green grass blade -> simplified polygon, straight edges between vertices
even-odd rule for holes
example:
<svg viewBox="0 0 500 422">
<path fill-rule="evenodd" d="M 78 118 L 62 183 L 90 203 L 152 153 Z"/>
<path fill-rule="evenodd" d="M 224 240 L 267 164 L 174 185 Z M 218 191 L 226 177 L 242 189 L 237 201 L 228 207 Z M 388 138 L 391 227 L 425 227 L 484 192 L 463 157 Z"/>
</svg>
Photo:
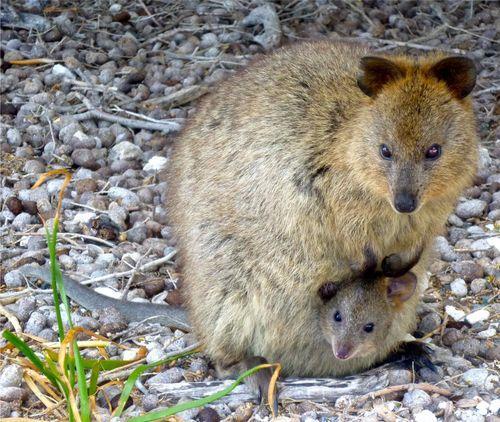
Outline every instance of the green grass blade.
<svg viewBox="0 0 500 422">
<path fill-rule="evenodd" d="M 89 382 L 89 396 L 93 396 L 96 392 L 97 390 L 97 386 L 98 378 L 100 370 L 101 369 L 98 361 L 96 361 L 93 366 L 91 372 L 91 374 Z"/>
<path fill-rule="evenodd" d="M 29 346 L 29 345 L 19 338 L 19 337 L 7 330 L 2 333 L 2 336 L 26 356 L 37 368 L 55 387 L 59 389 L 60 378 L 56 371 L 54 372 L 47 368 L 39 358 Z"/>
<path fill-rule="evenodd" d="M 91 413 L 87 383 L 86 378 L 85 370 L 83 366 L 82 359 L 76 340 L 73 341 L 73 346 L 77 376 L 78 387 L 79 391 L 79 397 L 80 409 L 81 417 L 83 422 L 91 422 Z"/>
<path fill-rule="evenodd" d="M 171 356 L 159 361 L 148 364 L 144 364 L 139 366 L 131 373 L 124 386 L 120 397 L 118 405 L 113 415 L 114 416 L 119 417 L 123 411 L 127 401 L 139 376 L 145 371 L 170 362 L 177 359 L 196 353 L 199 350 L 195 349 L 194 350 L 190 350 Z"/>
<path fill-rule="evenodd" d="M 64 340 L 65 333 L 60 307 L 60 300 L 58 292 L 57 283 L 57 272 L 56 274 L 57 262 L 56 248 L 57 240 L 57 229 L 58 225 L 54 221 L 54 226 L 53 233 L 50 233 L 49 229 L 45 226 L 46 234 L 46 238 L 47 244 L 49 251 L 50 260 L 51 278 L 51 285 L 53 296 L 58 328 L 58 332 L 60 341 Z"/>
<path fill-rule="evenodd" d="M 176 405 L 172 407 L 158 411 L 147 413 L 147 414 L 129 419 L 128 422 L 147 422 L 154 421 L 166 418 L 186 410 L 204 406 L 217 400 L 231 393 L 246 377 L 250 376 L 261 369 L 260 367 L 255 367 L 248 370 L 241 375 L 228 387 L 218 392 L 206 397 L 188 402 Z"/>
</svg>

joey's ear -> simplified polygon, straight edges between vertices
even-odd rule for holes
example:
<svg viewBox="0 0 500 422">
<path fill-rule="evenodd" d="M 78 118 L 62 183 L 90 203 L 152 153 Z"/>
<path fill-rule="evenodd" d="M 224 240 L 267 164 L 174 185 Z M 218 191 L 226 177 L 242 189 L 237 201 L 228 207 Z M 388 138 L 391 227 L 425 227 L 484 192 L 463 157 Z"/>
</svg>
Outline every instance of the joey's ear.
<svg viewBox="0 0 500 422">
<path fill-rule="evenodd" d="M 433 76 L 440 80 L 445 82 L 449 89 L 456 98 L 461 99 L 467 96 L 471 92 L 475 85 L 476 79 L 476 69 L 473 61 L 469 58 L 458 56 L 454 56 L 443 59 L 439 61 L 431 67 L 430 72 Z"/>
<path fill-rule="evenodd" d="M 373 56 L 364 56 L 360 62 L 360 68 L 362 72 L 356 81 L 359 87 L 367 96 L 375 96 L 383 87 L 383 86 L 405 76 L 405 70 L 395 63 L 387 59 Z"/>
<path fill-rule="evenodd" d="M 418 262 L 421 256 L 423 250 L 422 246 L 413 257 L 408 261 L 404 262 L 398 254 L 392 254 L 384 258 L 381 265 L 382 272 L 384 276 L 391 277 L 398 277 L 403 275 L 410 271 Z"/>
<path fill-rule="evenodd" d="M 322 285 L 318 291 L 318 294 L 322 301 L 325 302 L 329 301 L 331 299 L 335 296 L 338 291 L 338 287 L 335 283 L 331 282 L 329 282 Z"/>
<path fill-rule="evenodd" d="M 408 300 L 414 294 L 416 287 L 417 282 L 417 278 L 411 271 L 401 276 L 393 278 L 388 278 L 387 291 L 387 298 L 395 304 L 399 305 Z"/>
</svg>

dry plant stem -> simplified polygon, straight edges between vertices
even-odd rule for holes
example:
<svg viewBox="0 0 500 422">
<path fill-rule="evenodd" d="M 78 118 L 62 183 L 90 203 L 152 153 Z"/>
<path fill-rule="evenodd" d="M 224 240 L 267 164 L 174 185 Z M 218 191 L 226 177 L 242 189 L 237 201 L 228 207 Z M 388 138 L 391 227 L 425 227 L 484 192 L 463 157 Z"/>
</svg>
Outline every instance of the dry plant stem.
<svg viewBox="0 0 500 422">
<path fill-rule="evenodd" d="M 118 116 L 96 109 L 86 97 L 76 92 L 75 96 L 80 99 L 89 110 L 86 112 L 72 116 L 76 121 L 88 120 L 94 118 L 120 124 L 124 126 L 136 129 L 156 130 L 167 133 L 180 130 L 180 124 L 176 122 L 170 122 L 166 121 L 163 123 L 156 123 L 125 118 Z"/>
<path fill-rule="evenodd" d="M 195 100 L 209 91 L 208 87 L 201 85 L 197 85 L 184 88 L 174 93 L 165 96 L 159 97 L 144 101 L 140 104 L 143 106 L 148 107 L 160 105 L 166 108 L 179 106 Z"/>
<path fill-rule="evenodd" d="M 171 260 L 176 253 L 176 251 L 174 251 L 164 257 L 158 259 L 145 264 L 136 269 L 129 270 L 104 276 L 82 281 L 81 284 L 89 284 L 115 278 L 128 276 L 133 274 L 136 272 L 144 272 L 150 270 L 163 264 Z"/>
<path fill-rule="evenodd" d="M 0 315 L 1 315 L 5 316 L 12 325 L 16 333 L 16 334 L 20 335 L 22 333 L 22 329 L 19 322 L 17 318 L 2 305 L 0 303 Z"/>
</svg>

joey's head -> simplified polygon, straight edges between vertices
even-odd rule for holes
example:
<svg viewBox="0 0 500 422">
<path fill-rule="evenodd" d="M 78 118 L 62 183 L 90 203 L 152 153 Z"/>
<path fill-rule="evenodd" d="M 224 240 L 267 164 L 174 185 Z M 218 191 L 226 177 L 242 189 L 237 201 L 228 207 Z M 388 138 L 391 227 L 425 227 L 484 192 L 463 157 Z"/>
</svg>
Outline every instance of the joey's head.
<svg viewBox="0 0 500 422">
<path fill-rule="evenodd" d="M 362 183 L 376 195 L 387 200 L 397 213 L 416 213 L 427 201 L 444 197 L 455 198 L 470 181 L 476 169 L 477 155 L 477 141 L 471 103 L 468 97 L 475 84 L 476 73 L 473 61 L 464 57 L 441 58 L 434 56 L 413 60 L 396 56 L 392 58 L 366 57 L 361 58 L 358 87 L 366 97 L 366 107 L 361 116 L 362 122 L 360 135 L 355 145 L 353 165 L 362 177 Z"/>
<path fill-rule="evenodd" d="M 392 255 L 384 259 L 382 267 L 384 272 L 373 272 L 351 280 L 346 280 L 340 283 L 326 283 L 319 289 L 318 294 L 322 302 L 321 309 L 321 329 L 327 341 L 331 343 L 334 356 L 338 359 L 345 360 L 358 357 L 365 357 L 377 352 L 380 346 L 385 343 L 393 322 L 402 308 L 404 303 L 412 297 L 416 288 L 417 278 L 412 272 L 401 267 L 399 257 Z M 414 265 L 410 262 L 407 267 Z"/>
</svg>

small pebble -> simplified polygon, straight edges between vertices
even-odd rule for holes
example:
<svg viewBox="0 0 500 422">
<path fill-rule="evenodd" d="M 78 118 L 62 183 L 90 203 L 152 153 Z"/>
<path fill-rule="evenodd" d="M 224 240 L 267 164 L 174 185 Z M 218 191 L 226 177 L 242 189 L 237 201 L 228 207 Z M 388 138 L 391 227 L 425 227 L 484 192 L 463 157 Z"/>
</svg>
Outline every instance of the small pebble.
<svg viewBox="0 0 500 422">
<path fill-rule="evenodd" d="M 438 252 L 440 255 L 442 260 L 449 262 L 454 261 L 458 259 L 458 256 L 448 242 L 446 238 L 442 236 L 438 236 L 435 241 L 435 247 Z"/>
<path fill-rule="evenodd" d="M 414 414 L 414 421 L 417 422 L 436 422 L 437 420 L 436 416 L 429 410 L 423 410 L 423 411 L 415 413 Z"/>
<path fill-rule="evenodd" d="M 20 366 L 15 364 L 11 364 L 5 366 L 0 373 L 0 388 L 9 387 L 21 387 L 22 382 L 23 378 L 23 368 Z"/>
<path fill-rule="evenodd" d="M 463 202 L 457 205 L 455 214 L 459 217 L 465 219 L 482 216 L 487 206 L 487 202 L 477 199 L 472 199 Z"/>
<path fill-rule="evenodd" d="M 432 403 L 432 399 L 429 394 L 422 390 L 418 389 L 414 389 L 405 393 L 403 399 L 403 405 L 404 405 L 410 408 L 416 408 L 423 409 L 430 406 Z"/>
<path fill-rule="evenodd" d="M 465 316 L 466 315 L 464 311 L 458 309 L 453 306 L 449 305 L 448 304 L 445 308 L 446 313 L 456 321 L 458 321 L 462 320 Z"/>
<path fill-rule="evenodd" d="M 5 285 L 9 288 L 14 288 L 23 287 L 25 284 L 25 280 L 22 274 L 17 270 L 14 270 L 7 273 L 5 273 L 4 278 Z"/>
<path fill-rule="evenodd" d="M 47 319 L 46 315 L 38 311 L 34 311 L 30 316 L 24 328 L 24 332 L 35 335 L 38 335 L 41 330 L 45 327 L 47 323 Z"/>
<path fill-rule="evenodd" d="M 477 387 L 484 387 L 487 378 L 488 378 L 489 374 L 488 370 L 483 368 L 474 368 L 469 370 L 462 374 L 462 379 L 466 384 L 471 385 Z"/>
<path fill-rule="evenodd" d="M 487 320 L 490 316 L 490 312 L 485 309 L 481 309 L 474 312 L 473 312 L 465 317 L 466 321 L 473 325 L 473 324 Z"/>
<path fill-rule="evenodd" d="M 451 345 L 452 351 L 456 354 L 466 357 L 471 357 L 475 358 L 478 354 L 481 349 L 481 344 L 479 340 L 472 338 L 468 338 L 466 337 L 456 342 Z"/>
<path fill-rule="evenodd" d="M 450 285 L 451 290 L 454 295 L 458 297 L 465 297 L 467 294 L 467 286 L 465 282 L 465 280 L 458 278 L 453 281 Z"/>
</svg>

